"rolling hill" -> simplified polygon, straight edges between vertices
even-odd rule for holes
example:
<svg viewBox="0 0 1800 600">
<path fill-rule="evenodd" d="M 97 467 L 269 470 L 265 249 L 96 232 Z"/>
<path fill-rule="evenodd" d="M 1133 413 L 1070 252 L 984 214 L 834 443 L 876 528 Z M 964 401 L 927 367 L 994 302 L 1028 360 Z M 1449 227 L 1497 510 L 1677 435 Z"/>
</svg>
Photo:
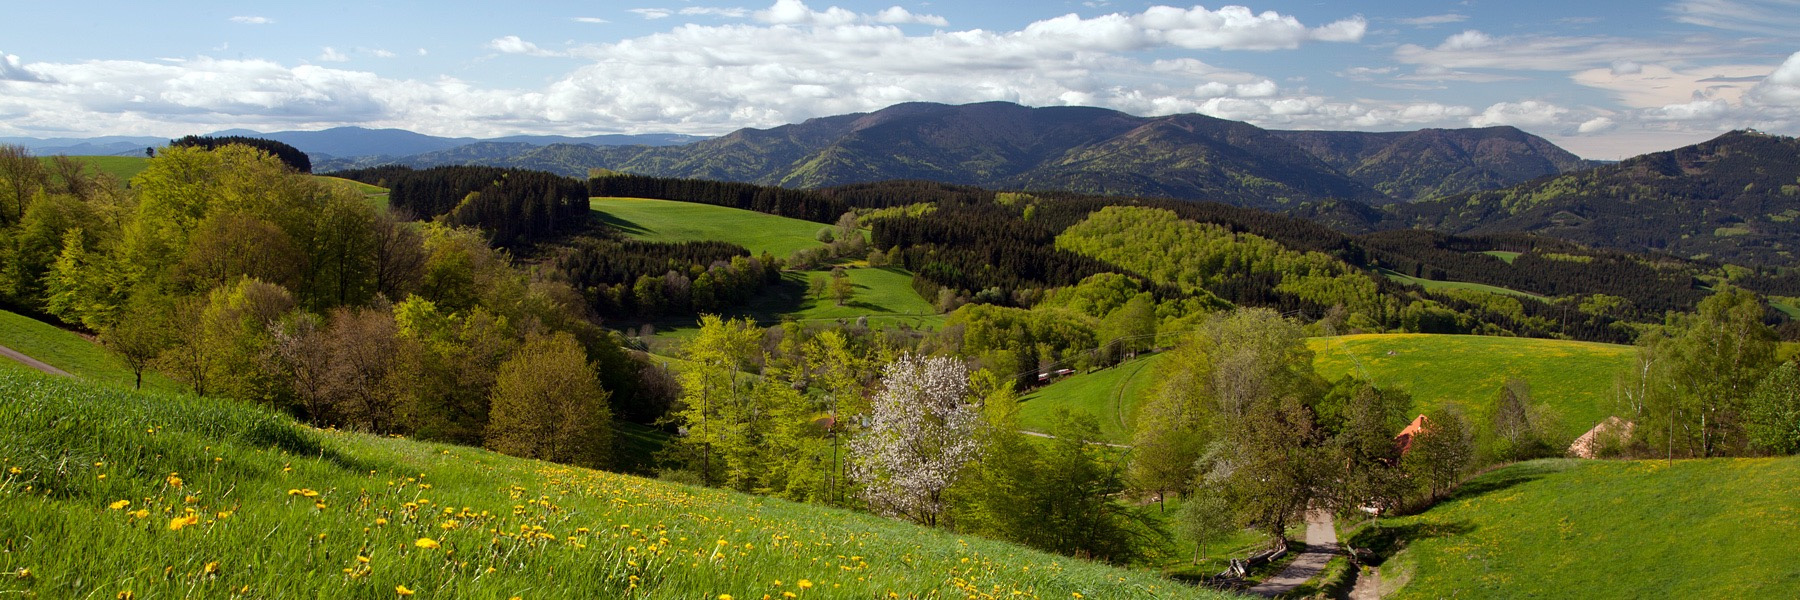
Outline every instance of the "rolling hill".
<svg viewBox="0 0 1800 600">
<path fill-rule="evenodd" d="M 1315 354 L 1314 366 L 1323 377 L 1334 380 L 1346 374 L 1369 379 L 1383 387 L 1396 387 L 1412 393 L 1415 412 L 1423 413 L 1444 405 L 1460 405 L 1478 422 L 1485 423 L 1502 385 L 1509 376 L 1523 379 L 1531 385 L 1533 402 L 1548 404 L 1556 411 L 1562 435 L 1571 440 L 1607 417 L 1617 414 L 1612 388 L 1614 375 L 1628 368 L 1637 351 L 1631 346 L 1541 339 L 1480 336 L 1404 334 L 1369 334 L 1310 339 L 1309 345 Z"/>
<path fill-rule="evenodd" d="M 392 161 L 413 166 L 476 164 L 541 169 L 582 177 L 592 167 L 636 174 L 722 180 L 807 188 L 896 179 L 915 179 L 1003 188 L 1172 197 L 1271 208 L 1292 208 L 1302 203 L 1338 200 L 1375 204 L 1418 198 L 1424 194 L 1494 188 L 1589 165 L 1546 141 L 1510 127 L 1384 134 L 1270 131 L 1244 123 L 1194 114 L 1142 117 L 1091 107 L 1026 107 L 1001 101 L 966 105 L 907 103 L 872 112 L 823 117 L 768 129 L 747 129 L 686 145 L 657 147 L 556 144 L 544 146 L 492 143 L 440 149 Z M 367 161 L 333 167 L 374 166 Z"/>
<path fill-rule="evenodd" d="M 1161 578 L 857 513 L 502 456 L 487 451 L 300 426 L 284 416 L 230 401 L 120 390 L 58 378 L 0 370 L 0 536 L 10 541 L 0 557 L 0 593 L 68 597 L 240 596 L 245 597 L 575 597 L 660 598 L 852 597 L 1211 598 L 1224 596 Z"/>
<path fill-rule="evenodd" d="M 1505 597 L 1662 598 L 1751 598 L 1789 595 L 1800 583 L 1800 565 L 1778 549 L 1790 547 L 1800 534 L 1800 505 L 1794 502 L 1793 490 L 1800 487 L 1800 458 L 1774 459 L 1716 459 L 1681 461 L 1585 461 L 1558 459 L 1515 464 L 1474 478 L 1436 506 L 1418 515 L 1380 521 L 1380 527 L 1362 529 L 1351 540 L 1352 545 L 1374 549 L 1381 572 L 1383 598 Z"/>
<path fill-rule="evenodd" d="M 1669 253 L 1677 256 L 1780 265 L 1793 261 L 1800 238 L 1800 139 L 1736 130 L 1704 143 L 1636 157 L 1592 170 L 1539 179 L 1504 189 L 1460 195 L 1396 207 L 1401 218 L 1388 227 L 1425 227 L 1453 233 L 1531 232 L 1598 247 Z"/>
<path fill-rule="evenodd" d="M 1348 374 L 1371 380 L 1380 386 L 1404 389 L 1413 395 L 1414 412 L 1423 413 L 1448 404 L 1466 409 L 1472 418 L 1484 424 L 1500 388 L 1508 377 L 1523 377 L 1531 386 L 1534 402 L 1550 405 L 1557 413 L 1560 434 L 1570 440 L 1616 412 L 1612 392 L 1614 374 L 1628 367 L 1636 352 L 1631 346 L 1525 338 L 1478 336 L 1409 334 L 1367 334 L 1309 339 L 1316 371 L 1330 381 Z M 1024 395 L 1019 418 L 1027 429 L 1046 427 L 1058 407 L 1098 417 L 1103 438 L 1116 443 L 1129 443 L 1133 411 L 1144 395 L 1153 391 L 1161 355 L 1153 355 L 1091 373 L 1077 374 Z"/>
<path fill-rule="evenodd" d="M 1407 132 L 1277 131 L 1275 135 L 1304 149 L 1354 179 L 1389 196 L 1401 200 L 1416 200 L 1505 187 L 1549 175 L 1585 170 L 1601 165 L 1597 162 L 1582 159 L 1543 139 L 1509 126 L 1466 129 L 1427 129 Z"/>
</svg>

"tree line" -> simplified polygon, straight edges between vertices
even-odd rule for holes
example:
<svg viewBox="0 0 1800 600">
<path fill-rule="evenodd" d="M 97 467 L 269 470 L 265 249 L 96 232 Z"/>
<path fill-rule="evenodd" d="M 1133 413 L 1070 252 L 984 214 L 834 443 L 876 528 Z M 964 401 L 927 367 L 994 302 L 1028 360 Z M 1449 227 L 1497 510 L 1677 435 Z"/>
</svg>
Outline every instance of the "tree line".
<svg viewBox="0 0 1800 600">
<path fill-rule="evenodd" d="M 625 353 L 617 337 L 594 324 L 578 290 L 520 268 L 480 230 L 443 222 L 413 223 L 355 192 L 303 175 L 257 147 L 228 143 L 214 148 L 178 146 L 165 149 L 126 187 L 99 175 L 78 184 L 30 177 L 22 217 L 0 227 L 0 264 L 7 265 L 6 305 L 97 333 L 100 341 L 140 376 L 153 368 L 199 394 L 234 398 L 281 409 L 314 424 L 490 447 L 510 453 L 593 466 L 610 466 L 610 428 L 615 416 L 650 422 L 662 415 L 671 396 L 648 364 Z M 1 176 L 9 184 L 20 180 L 9 170 Z"/>
</svg>

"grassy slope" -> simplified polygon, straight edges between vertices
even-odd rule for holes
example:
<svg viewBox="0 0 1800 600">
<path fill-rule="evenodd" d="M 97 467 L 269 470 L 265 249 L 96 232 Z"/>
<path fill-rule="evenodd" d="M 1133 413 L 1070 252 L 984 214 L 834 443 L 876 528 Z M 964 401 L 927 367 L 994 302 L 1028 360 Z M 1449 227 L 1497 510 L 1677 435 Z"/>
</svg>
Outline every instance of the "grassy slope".
<svg viewBox="0 0 1800 600">
<path fill-rule="evenodd" d="M 1418 285 L 1428 290 L 1447 289 L 1454 289 L 1469 290 L 1539 299 L 1545 299 L 1544 296 L 1522 291 L 1476 283 L 1449 281 L 1441 281 L 1419 278 L 1406 275 L 1386 269 L 1378 269 L 1379 273 L 1389 279 L 1403 284 Z"/>
<path fill-rule="evenodd" d="M 112 385 L 131 387 L 135 377 L 120 360 L 95 343 L 79 335 L 15 313 L 0 310 L 0 344 L 80 377 Z M 181 389 L 181 385 L 155 372 L 145 372 L 144 384 L 145 388 L 171 391 Z M 9 360 L 0 357 L 0 363 L 17 364 Z"/>
<path fill-rule="evenodd" d="M 846 273 L 856 289 L 846 305 L 838 306 L 833 298 L 816 299 L 800 294 L 798 298 L 779 298 L 780 304 L 772 304 L 763 308 L 782 312 L 800 321 L 850 319 L 866 315 L 890 315 L 894 316 L 871 317 L 872 324 L 903 322 L 915 326 L 935 326 L 943 323 L 944 317 L 937 313 L 934 306 L 919 296 L 912 286 L 912 274 L 897 267 L 866 268 L 847 268 Z M 791 284 L 797 284 L 803 293 L 810 277 L 829 277 L 828 270 L 791 274 Z"/>
<path fill-rule="evenodd" d="M 627 198 L 594 198 L 590 202 L 602 221 L 636 238 L 662 242 L 721 241 L 739 244 L 758 254 L 766 250 L 783 259 L 795 250 L 820 246 L 815 235 L 827 225 L 749 211 L 689 202 Z M 911 274 L 899 268 L 874 268 L 851 266 L 848 275 L 857 288 L 850 302 L 840 307 L 832 300 L 817 300 L 807 297 L 808 278 L 825 272 L 788 273 L 781 284 L 760 295 L 738 312 L 724 316 L 749 316 L 764 324 L 774 324 L 785 318 L 831 321 L 869 316 L 871 326 L 902 324 L 914 327 L 936 327 L 944 321 L 932 305 L 911 288 Z M 694 332 L 694 319 L 663 319 L 655 322 L 657 337 L 670 345 Z"/>
<path fill-rule="evenodd" d="M 426 597 L 533 598 L 754 598 L 789 591 L 816 598 L 928 597 L 1007 596 L 1016 589 L 1044 598 L 1217 597 L 1150 576 L 844 511 L 501 456 L 481 450 L 301 427 L 278 415 L 231 402 L 154 393 L 138 393 L 0 369 L 0 464 L 18 472 L 0 472 L 0 573 L 30 573 L 0 577 L 0 596 L 19 589 L 60 597 L 110 597 L 129 589 L 139 598 L 239 594 L 245 597 L 394 597 L 400 585 Z M 170 523 L 188 513 L 195 522 L 176 531 Z M 420 547 L 422 537 L 441 547 Z"/>
<path fill-rule="evenodd" d="M 663 242 L 704 241 L 714 240 L 740 244 L 756 255 L 766 250 L 783 259 L 796 250 L 820 245 L 816 238 L 817 232 L 828 225 L 743 210 L 697 203 L 633 198 L 593 198 L 590 204 L 604 222 L 620 229 L 632 237 Z"/>
<path fill-rule="evenodd" d="M 1500 259 L 1511 265 L 1522 253 L 1510 251 L 1486 251 L 1481 253 L 1483 253 Z"/>
<path fill-rule="evenodd" d="M 147 168 L 149 159 L 143 156 L 71 156 L 71 158 L 86 162 L 100 172 L 106 173 L 122 181 L 128 181 L 133 177 Z"/>
<path fill-rule="evenodd" d="M 1158 354 L 1090 373 L 1080 373 L 1022 396 L 1019 415 L 1021 425 L 1031 431 L 1048 431 L 1058 408 L 1075 413 L 1086 413 L 1098 417 L 1102 437 L 1114 443 L 1129 443 L 1134 410 L 1140 399 L 1149 391 L 1154 377 L 1155 365 L 1163 355 Z"/>
<path fill-rule="evenodd" d="M 1800 537 L 1800 504 L 1794 497 L 1800 486 L 1800 458 L 1778 459 L 1719 459 L 1677 462 L 1548 460 L 1514 465 L 1473 479 L 1452 498 L 1417 516 L 1382 521 L 1384 528 L 1359 534 L 1355 545 L 1402 550 L 1383 566 L 1384 589 L 1405 580 L 1396 598 L 1494 597 L 1673 598 L 1755 598 L 1789 596 L 1800 587 L 1800 565 L 1789 550 Z"/>
<path fill-rule="evenodd" d="M 1615 412 L 1611 388 L 1614 375 L 1628 366 L 1635 352 L 1630 346 L 1521 338 L 1408 334 L 1372 334 L 1309 339 L 1318 372 L 1331 381 L 1347 374 L 1373 379 L 1378 385 L 1399 387 L 1413 393 L 1416 412 L 1426 412 L 1441 405 L 1460 404 L 1475 418 L 1484 420 L 1507 376 L 1519 376 L 1531 383 L 1534 401 L 1555 407 L 1565 436 L 1571 439 Z M 1025 395 L 1020 418 L 1028 430 L 1047 427 L 1056 407 L 1097 415 L 1105 438 L 1116 443 L 1129 443 L 1131 412 L 1150 387 L 1159 354 L 1092 373 L 1078 374 Z"/>
<path fill-rule="evenodd" d="M 1562 430 L 1570 440 L 1615 412 L 1612 385 L 1614 374 L 1627 368 L 1636 351 L 1630 346 L 1522 338 L 1409 334 L 1372 334 L 1308 340 L 1316 355 L 1315 365 L 1321 375 L 1334 380 L 1347 373 L 1363 377 L 1365 368 L 1377 385 L 1399 387 L 1413 393 L 1415 412 L 1426 412 L 1438 406 L 1457 403 L 1470 410 L 1470 416 L 1484 421 L 1507 376 L 1519 376 L 1531 384 L 1534 401 L 1555 407 L 1562 422 Z"/>
</svg>

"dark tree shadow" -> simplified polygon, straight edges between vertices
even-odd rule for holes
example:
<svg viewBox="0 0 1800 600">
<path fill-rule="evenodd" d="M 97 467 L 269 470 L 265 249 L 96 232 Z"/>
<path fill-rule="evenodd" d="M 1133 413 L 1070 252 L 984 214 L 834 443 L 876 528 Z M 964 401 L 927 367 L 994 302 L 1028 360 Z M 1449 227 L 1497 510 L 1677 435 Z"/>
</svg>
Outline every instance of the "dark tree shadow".
<svg viewBox="0 0 1800 600">
<path fill-rule="evenodd" d="M 1352 546 L 1361 549 L 1367 549 L 1370 554 L 1366 564 L 1378 566 L 1382 564 L 1389 558 L 1412 543 L 1420 540 L 1461 535 L 1472 532 L 1476 527 L 1466 521 L 1451 523 L 1441 523 L 1429 522 L 1398 525 L 1379 524 L 1361 529 L 1349 540 Z"/>
<path fill-rule="evenodd" d="M 653 233 L 650 229 L 629 220 L 607 212 L 596 210 L 591 212 L 602 224 L 616 229 L 625 234 L 642 235 Z"/>
</svg>

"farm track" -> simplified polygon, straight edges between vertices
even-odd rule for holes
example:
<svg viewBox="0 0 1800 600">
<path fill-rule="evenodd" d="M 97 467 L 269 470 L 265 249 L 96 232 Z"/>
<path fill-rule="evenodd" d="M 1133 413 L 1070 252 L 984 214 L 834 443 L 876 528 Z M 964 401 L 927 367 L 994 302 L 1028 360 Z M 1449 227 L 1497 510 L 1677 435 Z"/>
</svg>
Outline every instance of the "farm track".
<svg viewBox="0 0 1800 600">
<path fill-rule="evenodd" d="M 45 373 L 74 378 L 73 374 L 43 362 L 7 347 L 0 345 L 0 356 L 4 356 L 27 366 Z"/>
</svg>

